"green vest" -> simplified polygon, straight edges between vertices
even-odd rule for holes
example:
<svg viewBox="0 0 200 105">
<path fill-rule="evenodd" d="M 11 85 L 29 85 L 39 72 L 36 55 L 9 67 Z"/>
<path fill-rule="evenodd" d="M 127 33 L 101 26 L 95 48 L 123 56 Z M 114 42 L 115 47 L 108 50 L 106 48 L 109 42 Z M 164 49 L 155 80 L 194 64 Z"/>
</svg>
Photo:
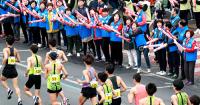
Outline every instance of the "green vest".
<svg viewBox="0 0 200 105">
<path fill-rule="evenodd" d="M 35 63 L 34 67 L 31 67 L 28 74 L 31 75 L 41 75 L 42 69 L 41 64 L 39 64 L 38 57 L 37 55 L 33 55 L 35 56 L 36 65 Z"/>
<path fill-rule="evenodd" d="M 178 99 L 178 105 L 187 105 L 188 96 L 187 95 L 185 92 L 180 92 L 176 94 L 176 95 Z"/>
<path fill-rule="evenodd" d="M 56 63 L 52 63 L 52 68 L 51 72 L 48 76 L 47 81 L 47 89 L 54 91 L 60 90 L 62 87 L 61 86 L 61 82 L 60 75 L 56 70 L 56 66 L 57 64 Z"/>
<path fill-rule="evenodd" d="M 106 84 L 104 84 L 103 87 L 104 92 L 105 96 L 105 100 L 103 104 L 104 105 L 111 105 L 112 101 L 112 95 L 113 97 L 112 92 L 111 86 L 109 86 Z"/>
<path fill-rule="evenodd" d="M 146 105 L 154 105 L 155 97 L 156 96 L 148 96 L 147 99 Z"/>
</svg>

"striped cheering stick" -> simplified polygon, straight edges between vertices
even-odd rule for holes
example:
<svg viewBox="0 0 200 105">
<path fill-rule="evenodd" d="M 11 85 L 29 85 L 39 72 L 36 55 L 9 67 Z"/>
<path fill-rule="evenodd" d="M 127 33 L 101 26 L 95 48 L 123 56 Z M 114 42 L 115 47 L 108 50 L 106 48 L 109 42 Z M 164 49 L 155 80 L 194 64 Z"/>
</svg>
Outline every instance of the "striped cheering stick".
<svg viewBox="0 0 200 105">
<path fill-rule="evenodd" d="M 27 6 L 22 5 L 24 11 L 36 18 L 42 18 L 36 13 L 34 13 L 26 7 Z"/>
<path fill-rule="evenodd" d="M 74 12 L 81 18 L 85 20 L 83 21 L 87 21 L 87 18 L 81 14 L 76 10 Z"/>
<path fill-rule="evenodd" d="M 65 17 L 71 21 L 69 22 L 71 22 L 76 25 L 77 24 L 79 23 L 76 22 L 67 15 L 65 13 L 64 16 Z"/>
<path fill-rule="evenodd" d="M 125 11 L 132 15 L 133 16 L 137 16 L 134 11 L 133 11 L 126 7 L 124 7 Z"/>
<path fill-rule="evenodd" d="M 112 27 L 106 24 L 103 26 L 101 27 L 105 27 L 103 29 L 111 30 L 112 31 L 116 33 L 117 35 L 116 36 L 128 42 L 130 42 L 130 39 L 126 38 L 123 36 L 121 34 L 118 30 L 116 30 Z"/>
<path fill-rule="evenodd" d="M 42 19 L 37 20 L 29 21 L 28 24 L 38 23 L 39 22 L 44 22 L 46 20 Z"/>
<path fill-rule="evenodd" d="M 5 2 L 5 4 L 12 8 L 14 10 L 18 12 L 20 12 L 20 10 L 8 2 Z"/>
</svg>

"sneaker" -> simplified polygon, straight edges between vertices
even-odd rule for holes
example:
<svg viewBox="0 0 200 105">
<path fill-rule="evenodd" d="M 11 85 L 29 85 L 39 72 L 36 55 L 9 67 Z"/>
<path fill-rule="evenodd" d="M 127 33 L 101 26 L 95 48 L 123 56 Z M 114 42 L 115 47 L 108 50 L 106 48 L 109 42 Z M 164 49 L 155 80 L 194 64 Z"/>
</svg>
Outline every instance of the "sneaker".
<svg viewBox="0 0 200 105">
<path fill-rule="evenodd" d="M 166 73 L 167 72 L 163 71 L 159 74 L 162 76 L 166 75 Z"/>
<path fill-rule="evenodd" d="M 68 103 L 69 99 L 65 98 L 62 102 L 62 105 L 68 105 Z"/>
<path fill-rule="evenodd" d="M 126 67 L 126 69 L 130 69 L 132 67 L 129 63 Z"/>
<path fill-rule="evenodd" d="M 67 56 L 68 57 L 72 56 L 72 54 L 70 53 L 68 53 Z"/>
<path fill-rule="evenodd" d="M 147 69 L 147 72 L 150 73 L 151 71 L 151 69 Z"/>
<path fill-rule="evenodd" d="M 8 99 L 11 99 L 12 97 L 13 91 L 10 89 L 9 88 L 8 95 Z"/>
<path fill-rule="evenodd" d="M 18 100 L 18 105 L 23 105 L 22 102 L 22 100 L 20 100 L 19 102 Z"/>
<path fill-rule="evenodd" d="M 42 47 L 42 44 L 39 43 L 37 46 L 40 48 Z"/>
<path fill-rule="evenodd" d="M 155 73 L 158 75 L 159 75 L 163 72 L 161 71 Z"/>
<path fill-rule="evenodd" d="M 167 76 L 173 76 L 173 73 L 167 73 Z"/>
<path fill-rule="evenodd" d="M 134 66 L 133 69 L 136 70 L 138 69 L 137 66 Z"/>
<path fill-rule="evenodd" d="M 96 59 L 96 62 L 101 62 L 103 60 L 101 59 Z"/>
<path fill-rule="evenodd" d="M 172 77 L 173 79 L 177 79 L 178 77 L 175 73 Z"/>
<path fill-rule="evenodd" d="M 80 57 L 80 53 L 77 53 L 77 57 Z"/>
<path fill-rule="evenodd" d="M 198 34 L 200 30 L 200 29 L 195 29 L 197 30 L 193 33 Z"/>
<path fill-rule="evenodd" d="M 39 97 L 35 96 L 34 101 L 34 105 L 38 105 L 39 103 Z"/>
<path fill-rule="evenodd" d="M 137 73 L 141 73 L 141 68 L 138 68 L 137 71 Z"/>
</svg>

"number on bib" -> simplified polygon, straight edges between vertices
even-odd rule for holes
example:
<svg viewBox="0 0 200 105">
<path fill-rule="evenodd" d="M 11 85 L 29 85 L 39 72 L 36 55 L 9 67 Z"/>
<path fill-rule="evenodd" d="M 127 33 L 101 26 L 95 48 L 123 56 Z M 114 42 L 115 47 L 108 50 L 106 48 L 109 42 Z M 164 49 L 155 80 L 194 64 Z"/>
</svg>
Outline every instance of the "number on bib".
<svg viewBox="0 0 200 105">
<path fill-rule="evenodd" d="M 15 65 L 16 61 L 16 58 L 13 56 L 9 57 L 8 58 L 8 64 L 13 65 Z"/>
<path fill-rule="evenodd" d="M 42 71 L 42 68 L 40 67 L 34 67 L 34 75 L 40 75 Z"/>
<path fill-rule="evenodd" d="M 120 89 L 115 89 L 117 90 L 114 90 L 116 94 L 116 98 L 122 97 L 121 96 L 121 94 Z"/>
<path fill-rule="evenodd" d="M 97 88 L 98 84 L 98 82 L 96 81 L 91 81 L 90 84 L 92 88 Z"/>
<path fill-rule="evenodd" d="M 56 83 L 60 82 L 60 76 L 57 74 L 53 74 L 55 75 L 51 75 L 50 82 L 52 83 Z"/>
<path fill-rule="evenodd" d="M 112 102 L 112 93 L 106 93 L 105 96 L 105 102 L 109 102 L 108 103 Z"/>
</svg>

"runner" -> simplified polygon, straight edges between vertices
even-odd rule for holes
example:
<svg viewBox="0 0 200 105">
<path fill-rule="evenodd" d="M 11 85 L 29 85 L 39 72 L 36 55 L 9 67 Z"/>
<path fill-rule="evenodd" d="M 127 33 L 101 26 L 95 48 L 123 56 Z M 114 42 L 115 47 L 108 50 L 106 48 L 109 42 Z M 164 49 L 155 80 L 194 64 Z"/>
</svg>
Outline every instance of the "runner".
<svg viewBox="0 0 200 105">
<path fill-rule="evenodd" d="M 82 84 L 82 88 L 80 97 L 79 98 L 79 105 L 83 105 L 86 101 L 88 99 L 92 100 L 91 101 L 91 104 L 94 105 L 96 105 L 97 100 L 96 95 L 97 95 L 96 88 L 98 84 L 97 81 L 97 75 L 96 71 L 92 66 L 93 61 L 94 63 L 94 59 L 92 55 L 88 55 L 87 53 L 87 55 L 83 57 L 84 65 L 85 63 L 86 69 L 82 71 L 83 75 L 83 80 L 77 79 L 77 82 L 81 84 Z"/>
<path fill-rule="evenodd" d="M 47 91 L 49 94 L 50 100 L 52 105 L 60 105 L 61 103 L 57 101 L 57 98 L 59 94 L 62 90 L 61 81 L 61 79 L 63 79 L 67 78 L 68 74 L 66 70 L 62 64 L 57 62 L 56 60 L 58 55 L 56 54 L 58 53 L 52 52 L 49 54 L 49 58 L 51 62 L 49 64 L 45 65 L 45 77 L 47 80 Z M 62 78 L 60 78 L 60 75 L 61 71 L 64 73 Z"/>
<path fill-rule="evenodd" d="M 113 73 L 115 70 L 114 66 L 111 64 L 107 64 L 106 67 L 106 73 L 108 76 L 108 80 L 110 80 L 112 84 L 111 84 L 113 87 L 114 91 L 117 96 L 114 98 L 113 97 L 112 104 L 113 105 L 121 105 L 122 100 L 121 97 L 121 93 L 126 91 L 127 87 L 125 83 L 121 77 L 119 76 L 117 76 L 113 75 Z"/>
<path fill-rule="evenodd" d="M 8 95 L 8 97 L 6 98 L 10 99 L 12 98 L 13 90 L 10 89 L 7 83 L 7 80 L 10 79 L 11 79 L 13 83 L 13 87 L 15 88 L 16 94 L 18 98 L 18 105 L 22 105 L 21 95 L 20 94 L 20 90 L 18 86 L 18 74 L 16 68 L 16 66 L 15 66 L 17 62 L 20 62 L 20 57 L 19 53 L 17 49 L 13 47 L 13 44 L 15 40 L 13 36 L 7 36 L 6 41 L 6 48 L 3 49 L 3 59 L 2 64 L 5 65 L 5 66 L 2 72 L 1 79 L 2 84 L 5 89 L 7 89 Z"/>
<path fill-rule="evenodd" d="M 133 76 L 133 81 L 135 85 L 136 86 L 132 87 L 128 95 L 128 100 L 131 105 L 133 103 L 133 99 L 135 104 L 135 105 L 139 105 L 139 100 L 143 98 L 147 97 L 147 93 L 145 87 L 146 86 L 140 83 L 141 81 L 141 75 L 138 73 Z"/>
<path fill-rule="evenodd" d="M 30 48 L 32 55 L 33 56 L 28 57 L 27 60 L 27 66 L 28 64 L 27 70 L 25 74 L 26 77 L 28 77 L 28 80 L 25 85 L 24 90 L 27 95 L 31 97 L 33 97 L 34 103 L 34 105 L 42 105 L 40 93 L 41 83 L 41 75 L 43 67 L 42 60 L 41 56 L 37 55 L 38 50 L 38 46 L 36 45 L 32 45 Z M 35 86 L 35 95 L 34 97 L 30 90 L 31 89 L 34 84 Z"/>
<path fill-rule="evenodd" d="M 59 50 L 56 48 L 56 43 L 57 43 L 55 39 L 53 39 L 49 41 L 49 46 L 50 50 L 51 51 L 47 52 L 45 60 L 45 65 L 49 63 L 50 61 L 50 57 L 49 57 L 51 52 L 55 52 L 57 55 L 57 60 L 56 58 L 57 63 L 59 63 L 63 64 L 67 62 L 68 60 L 64 52 L 65 51 Z M 62 91 L 60 92 L 59 93 L 59 94 L 61 97 L 63 101 L 63 103 L 67 103 L 67 99 L 68 100 L 64 95 L 63 91 Z M 63 74 L 61 70 L 60 74 L 60 78 L 62 78 Z"/>
<path fill-rule="evenodd" d="M 64 64 L 64 62 L 65 64 L 68 60 L 64 52 L 65 51 L 59 50 L 56 48 L 56 43 L 57 43 L 55 39 L 53 39 L 49 41 L 49 45 L 50 51 L 46 54 L 45 63 L 44 62 L 45 65 L 49 63 L 50 59 L 49 58 L 49 54 L 52 52 L 56 52 L 58 56 L 56 60 L 60 63 Z"/>
<path fill-rule="evenodd" d="M 98 77 L 100 84 L 100 85 L 97 89 L 98 94 L 98 98 L 99 100 L 97 105 L 112 105 L 113 90 L 113 89 L 110 84 L 111 84 L 111 81 L 108 80 L 107 82 L 108 75 L 106 73 L 102 72 L 100 73 L 98 73 Z"/>
<path fill-rule="evenodd" d="M 159 98 L 154 96 L 155 92 L 156 94 L 157 89 L 156 85 L 153 83 L 148 83 L 150 84 L 146 85 L 146 89 L 148 96 L 145 98 L 144 98 L 139 101 L 139 105 L 165 105 L 163 101 L 161 101 L 163 100 Z"/>
<path fill-rule="evenodd" d="M 173 89 L 175 93 L 176 94 L 171 96 L 171 101 L 172 105 L 191 105 L 191 103 L 189 99 L 189 95 L 188 97 L 187 93 L 183 92 L 182 90 L 184 86 L 184 85 L 183 81 L 179 80 L 175 80 L 173 83 Z"/>
</svg>

